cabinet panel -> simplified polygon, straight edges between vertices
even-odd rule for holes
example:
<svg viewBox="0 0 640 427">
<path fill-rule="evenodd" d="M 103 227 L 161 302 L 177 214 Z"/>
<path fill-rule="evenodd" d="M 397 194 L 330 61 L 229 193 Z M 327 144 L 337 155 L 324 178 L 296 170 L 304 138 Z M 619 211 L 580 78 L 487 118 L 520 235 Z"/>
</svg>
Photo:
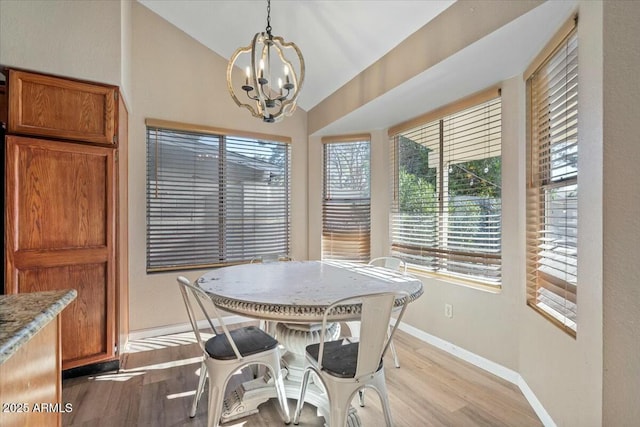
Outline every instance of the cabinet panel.
<svg viewBox="0 0 640 427">
<path fill-rule="evenodd" d="M 16 70 L 9 70 L 9 102 L 8 133 L 33 135 L 112 145 L 116 143 L 117 115 L 117 87 L 82 82 Z"/>
<path fill-rule="evenodd" d="M 115 148 L 110 148 L 29 138 L 10 135 L 6 137 L 5 209 L 5 289 L 7 293 L 28 292 L 72 288 L 78 290 L 78 297 L 62 315 L 62 347 L 63 369 L 114 359 L 116 314 L 115 237 Z"/>
<path fill-rule="evenodd" d="M 108 308 L 113 304 L 113 295 L 109 295 L 108 285 L 109 281 L 108 262 L 95 264 L 79 264 L 45 268 L 37 268 L 31 269 L 18 267 L 18 289 L 19 293 L 28 292 L 35 292 L 73 288 L 77 290 L 79 296 L 61 313 L 61 333 L 64 338 L 62 342 L 63 369 L 67 369 L 78 365 L 79 361 L 83 363 L 89 359 L 103 359 L 107 357 L 113 357 L 114 329 L 110 326 L 113 322 L 113 310 Z"/>
<path fill-rule="evenodd" d="M 54 248 L 59 249 L 92 246 L 106 246 L 107 235 L 105 202 L 109 183 L 105 181 L 111 156 L 110 152 L 92 147 L 78 148 L 74 144 L 56 143 L 54 147 L 52 142 L 23 138 L 10 153 L 13 162 L 17 163 L 17 174 L 14 181 L 14 191 L 21 196 L 17 205 L 16 226 L 21 231 L 17 237 L 17 250 L 25 250 L 43 248 Z"/>
</svg>

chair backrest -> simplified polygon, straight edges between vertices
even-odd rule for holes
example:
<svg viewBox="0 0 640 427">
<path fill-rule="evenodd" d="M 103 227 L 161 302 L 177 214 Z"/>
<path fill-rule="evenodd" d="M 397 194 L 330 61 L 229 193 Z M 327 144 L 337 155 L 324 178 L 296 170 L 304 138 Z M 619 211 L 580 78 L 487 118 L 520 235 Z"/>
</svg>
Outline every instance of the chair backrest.
<svg viewBox="0 0 640 427">
<path fill-rule="evenodd" d="M 394 270 L 398 270 L 402 272 L 406 272 L 407 268 L 405 261 L 396 257 L 386 256 L 384 257 L 380 257 L 370 260 L 368 264 Z"/>
<path fill-rule="evenodd" d="M 410 297 L 408 293 L 403 291 L 368 294 L 341 299 L 332 303 L 325 311 L 323 317 L 321 339 L 318 358 L 319 369 L 322 369 L 322 360 L 324 353 L 324 344 L 327 325 L 336 313 L 349 312 L 351 306 L 360 304 L 360 312 L 359 316 L 360 324 L 359 347 L 355 379 L 376 372 L 380 363 L 403 316 Z M 401 308 L 393 327 L 389 333 L 389 325 L 391 313 L 395 308 Z"/>
<path fill-rule="evenodd" d="M 258 256 L 254 257 L 249 263 L 264 263 L 273 262 L 286 261 L 290 261 L 293 259 L 289 255 L 285 254 L 275 253 L 269 253 Z"/>
<path fill-rule="evenodd" d="M 182 276 L 178 276 L 177 280 L 183 299 L 190 323 L 198 343 L 206 355 L 205 343 L 201 335 L 198 324 L 198 312 L 205 318 L 214 334 L 219 335 L 215 327 L 210 314 L 214 315 L 227 338 L 237 358 L 243 359 L 230 333 L 218 311 L 209 296 L 202 289 L 191 284 L 189 280 Z M 194 309 L 194 301 L 197 306 L 199 310 Z"/>
</svg>

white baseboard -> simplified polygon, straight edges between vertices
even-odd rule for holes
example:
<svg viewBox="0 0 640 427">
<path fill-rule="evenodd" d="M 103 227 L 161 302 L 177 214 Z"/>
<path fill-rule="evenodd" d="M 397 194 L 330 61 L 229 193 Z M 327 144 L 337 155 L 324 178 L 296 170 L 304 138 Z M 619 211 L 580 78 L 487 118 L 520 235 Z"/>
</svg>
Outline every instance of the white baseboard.
<svg viewBox="0 0 640 427">
<path fill-rule="evenodd" d="M 449 342 L 404 323 L 401 323 L 398 328 L 409 334 L 450 354 L 518 386 L 528 402 L 545 427 L 556 427 L 556 424 L 519 373 L 455 345 Z"/>
<path fill-rule="evenodd" d="M 453 344 L 449 342 L 404 323 L 400 323 L 399 329 L 419 339 L 451 354 L 478 367 L 514 384 L 518 384 L 520 376 L 517 372 L 503 366 Z"/>
<path fill-rule="evenodd" d="M 401 323 L 398 328 L 403 331 L 431 345 L 501 378 L 518 386 L 536 414 L 545 427 L 556 427 L 555 423 L 533 392 L 519 373 L 455 345 L 451 343 L 407 324 Z M 164 335 L 174 334 L 191 331 L 190 323 L 179 324 L 134 331 L 129 333 L 129 340 L 136 340 Z M 255 320 L 241 316 L 236 315 L 225 317 L 225 324 L 233 324 L 246 322 Z M 208 325 L 205 319 L 197 323 L 200 328 L 206 329 Z M 213 325 L 219 326 L 216 320 Z"/>
<path fill-rule="evenodd" d="M 519 380 L 517 384 L 520 389 L 527 400 L 545 427 L 557 427 L 556 424 L 540 402 L 535 395 L 528 385 L 520 375 Z"/>
<path fill-rule="evenodd" d="M 144 329 L 129 332 L 129 341 L 160 336 L 180 333 L 192 331 L 191 325 L 188 322 L 186 323 L 170 325 L 154 328 Z M 256 320 L 236 315 L 224 317 L 225 324 L 233 324 L 254 321 Z M 204 329 L 208 328 L 209 326 L 206 320 L 202 320 L 198 322 L 199 328 Z M 219 326 L 219 322 L 214 319 L 214 326 Z"/>
</svg>

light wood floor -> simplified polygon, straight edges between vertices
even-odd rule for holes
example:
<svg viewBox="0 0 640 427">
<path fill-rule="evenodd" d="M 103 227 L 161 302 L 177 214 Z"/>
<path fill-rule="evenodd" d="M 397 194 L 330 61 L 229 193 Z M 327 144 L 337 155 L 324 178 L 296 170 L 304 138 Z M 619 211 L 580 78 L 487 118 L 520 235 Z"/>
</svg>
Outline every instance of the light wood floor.
<svg viewBox="0 0 640 427">
<path fill-rule="evenodd" d="M 73 412 L 63 414 L 63 426 L 206 426 L 206 391 L 194 419 L 189 418 L 188 413 L 198 378 L 196 372 L 199 367 L 199 350 L 191 334 L 186 333 L 135 341 L 131 343 L 131 352 L 125 355 L 123 366 L 119 372 L 71 379 L 63 381 L 63 402 L 73 404 Z M 540 421 L 517 387 L 398 330 L 394 339 L 402 367 L 396 370 L 389 355 L 385 361 L 385 371 L 394 424 L 398 427 L 437 426 L 495 426 L 516 427 L 541 426 Z M 228 427 L 255 427 L 284 425 L 276 409 L 277 402 L 272 400 L 261 405 L 259 413 L 234 422 L 226 423 Z M 374 391 L 367 391 L 365 408 L 355 405 L 364 426 L 383 426 L 384 421 L 377 396 Z M 315 407 L 304 405 L 300 426 L 323 426 L 324 419 L 316 416 Z M 291 414 L 295 407 L 295 399 L 289 399 Z"/>
</svg>

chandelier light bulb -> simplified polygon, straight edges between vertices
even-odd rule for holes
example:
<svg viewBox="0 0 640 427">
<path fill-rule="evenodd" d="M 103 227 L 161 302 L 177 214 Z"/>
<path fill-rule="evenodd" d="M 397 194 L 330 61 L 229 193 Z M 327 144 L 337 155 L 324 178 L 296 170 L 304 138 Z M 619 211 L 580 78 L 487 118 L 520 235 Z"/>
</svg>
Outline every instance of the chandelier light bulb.
<svg viewBox="0 0 640 427">
<path fill-rule="evenodd" d="M 264 79 L 264 71 L 265 67 L 264 64 L 264 60 L 261 59 L 259 65 L 260 70 L 259 75 L 259 82 L 260 84 L 264 84 L 268 82 L 267 81 L 263 81 Z"/>
<path fill-rule="evenodd" d="M 247 65 L 246 69 L 245 86 L 243 86 L 243 90 L 247 90 L 247 89 L 252 86 L 249 85 L 250 71 L 250 67 L 248 66 Z M 251 90 L 250 88 L 249 90 Z"/>
</svg>

